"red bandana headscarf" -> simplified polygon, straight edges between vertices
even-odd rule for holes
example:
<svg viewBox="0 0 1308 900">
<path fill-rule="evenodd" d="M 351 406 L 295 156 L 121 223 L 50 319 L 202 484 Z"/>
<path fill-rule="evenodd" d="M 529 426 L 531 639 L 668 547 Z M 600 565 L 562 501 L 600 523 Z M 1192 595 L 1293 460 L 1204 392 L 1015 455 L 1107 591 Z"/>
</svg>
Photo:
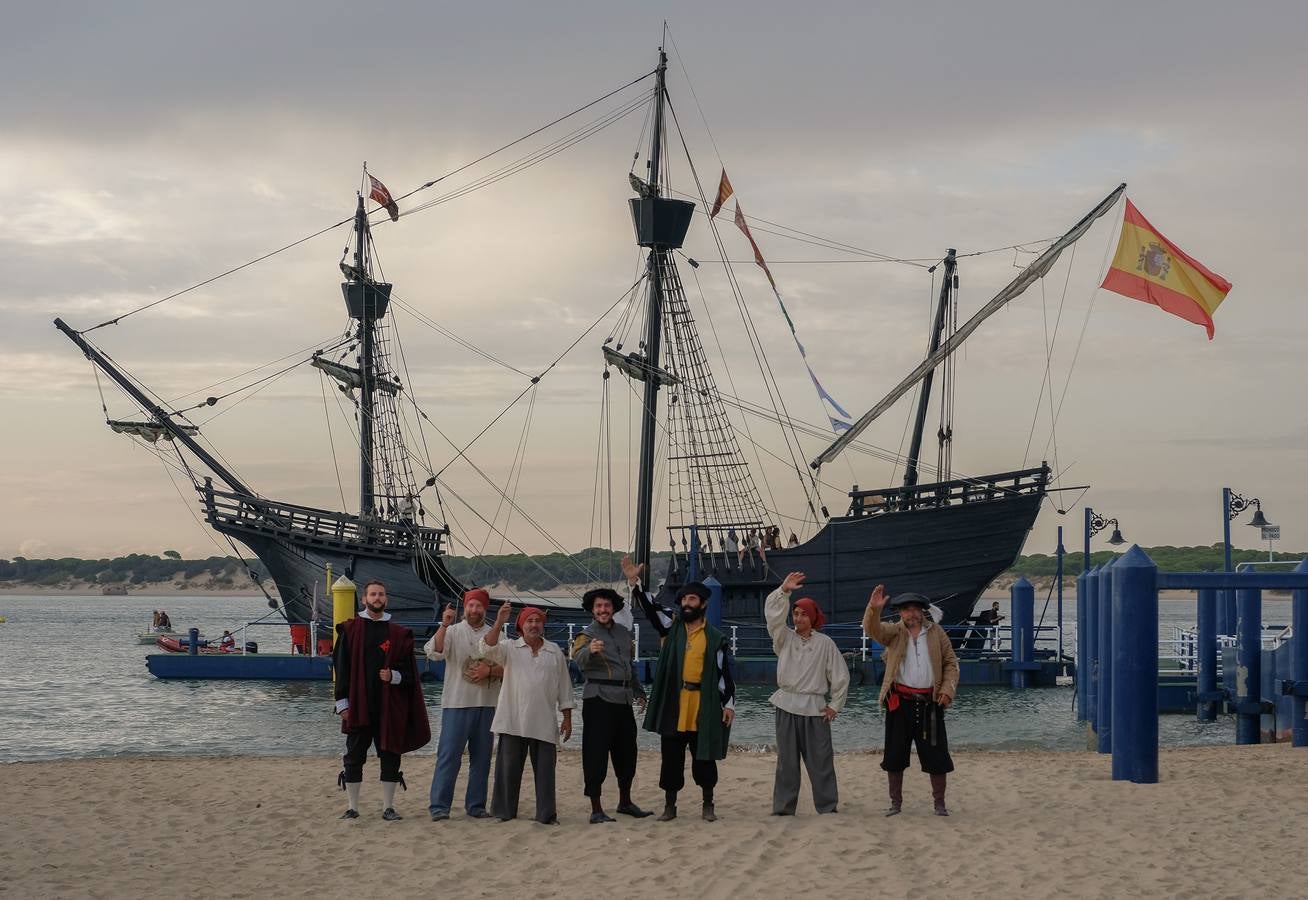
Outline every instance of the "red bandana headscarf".
<svg viewBox="0 0 1308 900">
<path fill-rule="evenodd" d="M 826 618 L 814 600 L 808 597 L 804 597 L 794 602 L 794 607 L 804 611 L 811 621 L 813 629 L 821 630 L 826 620 Z"/>
<path fill-rule="evenodd" d="M 520 637 L 523 633 L 523 627 L 527 619 L 533 615 L 539 615 L 543 621 L 546 617 L 546 613 L 537 607 L 527 606 L 519 614 L 516 620 L 516 628 Z"/>
<path fill-rule="evenodd" d="M 475 588 L 465 592 L 462 599 L 465 605 L 470 600 L 475 600 L 481 603 L 483 609 L 488 609 L 490 604 L 490 598 L 489 594 L 485 589 L 479 588 Z"/>
</svg>

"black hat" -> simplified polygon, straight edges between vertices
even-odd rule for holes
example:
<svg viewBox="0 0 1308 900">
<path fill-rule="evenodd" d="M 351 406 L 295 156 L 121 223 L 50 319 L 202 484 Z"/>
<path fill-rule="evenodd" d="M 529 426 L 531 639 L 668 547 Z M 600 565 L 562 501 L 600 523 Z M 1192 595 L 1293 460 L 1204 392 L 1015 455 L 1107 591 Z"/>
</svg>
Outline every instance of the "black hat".
<svg viewBox="0 0 1308 900">
<path fill-rule="evenodd" d="M 695 595 L 704 603 L 708 603 L 711 596 L 709 588 L 701 582 L 690 582 L 677 589 L 676 598 L 678 602 L 685 596 L 690 595 Z"/>
<path fill-rule="evenodd" d="M 930 606 L 930 602 L 928 598 L 920 594 L 908 592 L 899 594 L 892 599 L 890 603 L 892 607 L 897 609 L 909 605 L 916 605 L 921 607 L 924 612 L 928 610 Z"/>
<path fill-rule="evenodd" d="M 615 613 L 622 609 L 625 604 L 624 599 L 617 591 L 609 588 L 597 588 L 588 591 L 583 595 L 582 604 L 586 612 L 593 614 L 593 607 L 595 599 L 607 599 L 612 602 Z"/>
</svg>

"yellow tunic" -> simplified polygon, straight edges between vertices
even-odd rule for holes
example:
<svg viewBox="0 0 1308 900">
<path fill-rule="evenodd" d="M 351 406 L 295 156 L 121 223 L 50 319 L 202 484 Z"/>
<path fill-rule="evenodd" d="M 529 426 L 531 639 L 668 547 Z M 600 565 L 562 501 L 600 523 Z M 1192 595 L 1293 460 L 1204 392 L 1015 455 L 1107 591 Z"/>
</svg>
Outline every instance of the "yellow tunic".
<svg viewBox="0 0 1308 900">
<path fill-rule="evenodd" d="M 704 660 L 706 649 L 706 630 L 702 624 L 698 629 L 687 631 L 682 673 L 682 684 L 700 684 L 703 676 Z M 697 690 L 688 690 L 683 687 L 680 692 L 677 731 L 697 731 L 701 692 Z"/>
</svg>

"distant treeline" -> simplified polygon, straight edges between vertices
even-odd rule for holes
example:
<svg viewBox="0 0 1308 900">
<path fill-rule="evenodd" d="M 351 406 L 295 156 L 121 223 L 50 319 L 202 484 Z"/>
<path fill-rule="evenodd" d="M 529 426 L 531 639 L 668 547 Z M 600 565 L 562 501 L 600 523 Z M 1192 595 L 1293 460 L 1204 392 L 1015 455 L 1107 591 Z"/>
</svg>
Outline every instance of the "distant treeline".
<svg viewBox="0 0 1308 900">
<path fill-rule="evenodd" d="M 1207 546 L 1162 546 L 1142 548 L 1160 570 L 1174 572 L 1221 571 L 1224 566 L 1223 544 L 1219 543 Z M 1009 573 L 1030 576 L 1053 576 L 1056 572 L 1056 558 L 1052 554 L 1021 555 Z M 1266 551 L 1233 549 L 1232 554 L 1233 566 L 1245 562 L 1265 562 L 1268 558 Z M 1074 576 L 1082 571 L 1084 552 L 1067 552 L 1064 558 L 1065 575 Z M 1119 553 L 1112 551 L 1092 551 L 1090 564 L 1097 565 L 1107 562 Z M 1277 552 L 1272 557 L 1277 561 L 1298 562 L 1307 554 L 1300 552 Z"/>
<path fill-rule="evenodd" d="M 50 587 L 76 581 L 105 586 L 169 582 L 202 578 L 218 587 L 247 587 L 246 564 L 263 579 L 267 572 L 257 560 L 239 561 L 229 556 L 185 561 L 173 550 L 161 556 L 136 554 L 110 559 L 0 559 L 0 582 Z M 451 574 L 465 585 L 491 585 L 502 581 L 523 590 L 547 591 L 562 585 L 617 581 L 621 576 L 620 561 L 625 552 L 591 547 L 576 554 L 449 556 L 444 559 Z M 1164 546 L 1143 548 L 1162 571 L 1191 571 L 1220 570 L 1224 564 L 1221 544 L 1206 546 L 1182 547 Z M 1008 574 L 1032 576 L 1053 576 L 1057 566 L 1053 555 L 1035 554 L 1020 557 Z M 1267 560 L 1266 552 L 1236 549 L 1232 555 L 1234 564 Z M 1082 570 L 1080 551 L 1065 555 L 1065 574 L 1073 577 Z M 661 578 L 667 569 L 669 553 L 654 554 L 654 578 Z M 1092 564 L 1104 563 L 1117 554 L 1112 551 L 1098 551 L 1091 554 Z M 1273 558 L 1294 563 L 1305 557 L 1303 552 L 1276 553 Z"/>
<path fill-rule="evenodd" d="M 0 559 L 0 581 L 49 587 L 53 587 L 72 581 L 109 586 L 165 582 L 204 577 L 218 586 L 240 586 L 248 582 L 245 563 L 230 557 L 212 557 L 196 560 L 184 560 L 174 551 L 168 551 L 165 556 L 136 554 L 110 559 L 61 558 L 57 559 L 27 559 L 19 556 L 11 560 Z M 256 560 L 249 563 L 261 577 L 266 573 Z"/>
</svg>

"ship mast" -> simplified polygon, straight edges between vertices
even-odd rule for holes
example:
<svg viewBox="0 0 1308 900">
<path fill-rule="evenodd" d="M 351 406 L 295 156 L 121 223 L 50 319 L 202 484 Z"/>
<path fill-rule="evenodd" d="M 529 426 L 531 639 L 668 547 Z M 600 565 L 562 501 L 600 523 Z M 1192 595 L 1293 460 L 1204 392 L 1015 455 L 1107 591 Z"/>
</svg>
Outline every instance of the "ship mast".
<svg viewBox="0 0 1308 900">
<path fill-rule="evenodd" d="M 384 316 L 389 300 L 390 285 L 373 282 L 369 276 L 368 257 L 368 223 L 364 199 L 360 193 L 355 214 L 355 246 L 353 271 L 347 273 L 349 280 L 341 285 L 349 315 L 358 321 L 360 389 L 359 407 L 360 481 L 359 517 L 364 520 L 375 516 L 374 443 L 374 400 L 376 381 L 375 346 L 375 323 Z"/>
<path fill-rule="evenodd" d="M 633 552 L 634 563 L 645 566 L 647 588 L 652 585 L 652 572 L 650 564 L 658 397 L 661 380 L 658 374 L 662 333 L 663 271 L 670 251 L 667 247 L 651 243 L 647 261 L 648 304 L 644 354 L 649 373 L 644 380 L 643 408 L 637 494 L 637 506 Z M 650 153 L 647 161 L 648 173 L 648 203 L 658 205 L 665 96 L 666 53 L 660 46 L 654 97 L 655 103 Z"/>
<path fill-rule="evenodd" d="M 904 477 L 904 487 L 911 488 L 917 484 L 919 472 L 919 461 L 925 423 L 931 396 L 934 369 L 927 371 L 922 380 L 913 432 Z M 944 274 L 935 315 L 928 354 L 929 359 L 939 348 L 954 285 L 956 266 L 956 249 L 949 248 L 943 261 Z"/>
</svg>

